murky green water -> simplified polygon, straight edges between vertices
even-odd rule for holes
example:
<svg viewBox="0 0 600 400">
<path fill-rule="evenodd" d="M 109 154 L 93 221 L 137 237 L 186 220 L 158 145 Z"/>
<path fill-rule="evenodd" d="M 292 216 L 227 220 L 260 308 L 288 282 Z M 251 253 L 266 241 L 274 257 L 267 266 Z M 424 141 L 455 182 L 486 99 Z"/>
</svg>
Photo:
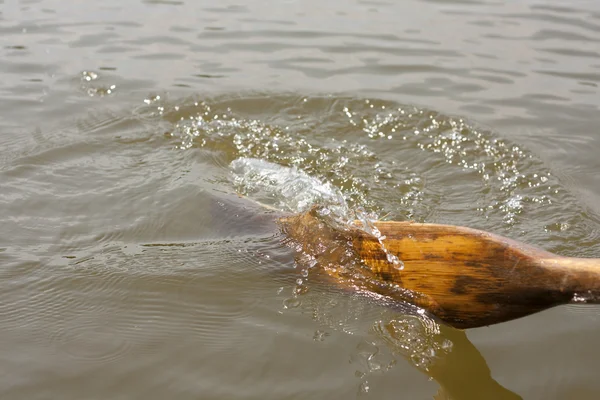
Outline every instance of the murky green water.
<svg viewBox="0 0 600 400">
<path fill-rule="evenodd" d="M 600 307 L 563 306 L 519 320 L 463 333 L 399 311 L 376 300 L 347 294 L 294 270 L 294 254 L 284 244 L 273 213 L 251 200 L 275 204 L 280 200 L 238 185 L 229 164 L 245 156 L 300 170 L 340 191 L 349 207 L 393 219 L 458 224 L 489 230 L 568 256 L 600 257 L 600 132 L 600 4 L 593 1 L 529 1 L 507 4 L 482 1 L 313 1 L 259 2 L 125 1 L 81 2 L 0 0 L 0 398 L 5 399 L 292 399 L 355 398 L 398 399 L 592 399 L 600 397 L 597 362 L 600 357 Z"/>
</svg>

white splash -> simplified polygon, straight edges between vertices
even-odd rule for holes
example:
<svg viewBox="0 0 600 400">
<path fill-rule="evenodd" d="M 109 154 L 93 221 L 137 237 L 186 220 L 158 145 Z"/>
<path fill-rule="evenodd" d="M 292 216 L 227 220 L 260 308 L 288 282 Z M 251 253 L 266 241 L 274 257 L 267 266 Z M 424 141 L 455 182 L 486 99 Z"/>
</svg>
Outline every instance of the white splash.
<svg viewBox="0 0 600 400">
<path fill-rule="evenodd" d="M 321 215 L 330 217 L 338 223 L 355 226 L 376 237 L 386 255 L 388 261 L 399 271 L 404 268 L 404 264 L 398 257 L 387 250 L 384 244 L 385 238 L 373 223 L 379 219 L 376 214 L 367 212 L 361 208 L 350 210 L 341 191 L 329 183 L 325 183 L 301 170 L 296 167 L 286 167 L 260 159 L 248 158 L 240 158 L 231 162 L 230 166 L 235 184 L 240 192 L 246 195 L 250 195 L 258 202 L 284 210 L 299 213 L 306 211 L 316 204 L 323 206 L 320 210 Z M 359 225 L 352 223 L 358 221 Z"/>
<path fill-rule="evenodd" d="M 282 209 L 293 212 L 304 212 L 315 204 L 326 205 L 329 212 L 334 212 L 340 216 L 346 215 L 348 208 L 341 191 L 328 183 L 324 183 L 296 167 L 286 167 L 260 159 L 246 158 L 240 158 L 233 161 L 230 165 L 236 186 L 245 194 L 261 197 L 258 200 Z"/>
<path fill-rule="evenodd" d="M 591 291 L 586 291 L 588 292 L 580 293 L 574 293 L 574 294 L 571 300 L 571 303 L 576 303 L 585 304 L 589 302 L 593 302 L 598 300 L 598 296 Z"/>
</svg>

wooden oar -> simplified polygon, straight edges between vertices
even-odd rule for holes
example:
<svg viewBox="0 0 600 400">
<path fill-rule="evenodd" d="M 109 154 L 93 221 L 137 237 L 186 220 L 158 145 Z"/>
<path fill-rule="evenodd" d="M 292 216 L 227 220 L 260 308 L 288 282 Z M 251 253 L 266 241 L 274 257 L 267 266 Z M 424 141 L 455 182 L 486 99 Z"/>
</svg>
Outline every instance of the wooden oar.
<svg viewBox="0 0 600 400">
<path fill-rule="evenodd" d="M 525 244 L 483 231 L 457 226 L 403 222 L 375 222 L 376 226 L 385 238 L 382 242 L 387 252 L 398 257 L 404 264 L 403 269 L 390 261 L 378 238 L 357 228 L 334 226 L 320 217 L 317 208 L 305 213 L 279 219 L 282 229 L 306 258 L 322 267 L 326 273 L 343 286 L 349 286 L 362 291 L 370 291 L 419 306 L 451 326 L 462 329 L 484 326 L 519 318 L 555 306 L 571 302 L 600 303 L 600 260 L 563 257 Z"/>
</svg>

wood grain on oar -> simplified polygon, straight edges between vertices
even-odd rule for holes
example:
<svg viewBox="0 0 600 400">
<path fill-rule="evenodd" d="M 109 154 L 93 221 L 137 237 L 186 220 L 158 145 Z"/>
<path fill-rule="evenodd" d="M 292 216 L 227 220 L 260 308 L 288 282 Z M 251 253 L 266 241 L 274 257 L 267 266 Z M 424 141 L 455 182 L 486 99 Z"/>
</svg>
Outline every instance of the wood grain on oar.
<svg viewBox="0 0 600 400">
<path fill-rule="evenodd" d="M 385 237 L 383 243 L 388 252 L 398 257 L 405 264 L 402 270 L 388 260 L 387 255 L 376 237 L 357 228 L 335 227 L 320 218 L 316 208 L 305 213 L 279 219 L 283 230 L 307 254 L 316 260 L 328 274 L 344 285 L 356 286 L 363 290 L 368 290 L 422 307 L 449 325 L 463 329 L 489 325 L 525 316 L 554 306 L 571 302 L 577 296 L 589 303 L 600 300 L 600 260 L 564 257 L 506 238 L 479 230 L 456 226 L 402 222 L 376 222 L 375 225 Z M 362 263 L 361 276 L 357 278 L 355 273 L 349 273 L 343 264 L 353 260 L 348 253 L 349 249 Z"/>
</svg>

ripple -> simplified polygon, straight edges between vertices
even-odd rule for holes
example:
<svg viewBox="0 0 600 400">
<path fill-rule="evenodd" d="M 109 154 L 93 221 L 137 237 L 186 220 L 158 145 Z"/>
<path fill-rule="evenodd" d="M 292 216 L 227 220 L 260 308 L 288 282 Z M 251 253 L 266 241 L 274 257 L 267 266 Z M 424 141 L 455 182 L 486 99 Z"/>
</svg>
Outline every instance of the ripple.
<svg viewBox="0 0 600 400">
<path fill-rule="evenodd" d="M 60 351 L 77 360 L 96 363 L 114 362 L 132 352 L 149 354 L 160 350 L 160 343 L 173 335 L 200 343 L 211 351 L 231 352 L 260 332 L 255 329 L 244 331 L 239 325 L 251 327 L 256 324 L 254 311 L 262 306 L 270 280 L 265 280 L 266 275 L 256 272 L 257 267 L 271 272 L 276 265 L 267 257 L 268 247 L 246 245 L 247 251 L 238 251 L 243 242 L 234 243 L 228 251 L 226 242 L 196 245 L 185 248 L 202 251 L 198 253 L 181 252 L 182 247 L 174 248 L 169 257 L 156 258 L 165 251 L 163 246 L 152 246 L 153 251 L 128 256 L 115 247 L 109 251 L 69 259 L 68 266 L 39 269 L 29 282 L 23 282 L 3 294 L 11 300 L 2 302 L 3 330 L 28 333 L 35 342 L 50 343 Z M 153 263 L 163 268 L 148 268 Z M 226 267 L 215 268 L 218 264 Z"/>
<path fill-rule="evenodd" d="M 110 319 L 109 315 L 85 314 L 64 322 L 60 328 L 56 329 L 51 338 L 52 343 L 60 350 L 64 352 L 76 360 L 97 363 L 104 363 L 113 362 L 124 357 L 131 351 L 132 343 L 122 335 L 122 328 L 113 323 L 108 323 Z"/>
<path fill-rule="evenodd" d="M 44 268 L 42 264 L 37 264 L 27 279 L 20 279 L 13 283 L 14 290 L 5 292 L 6 299 L 2 303 L 2 311 L 4 318 L 3 329 L 18 331 L 25 329 L 39 340 L 44 341 L 48 334 L 62 330 L 61 326 L 72 317 L 79 315 L 87 315 L 91 316 L 103 313 L 109 308 L 111 302 L 118 302 L 123 297 L 111 288 L 124 280 L 124 276 L 108 271 L 99 270 L 91 271 L 87 270 L 59 269 Z"/>
<path fill-rule="evenodd" d="M 597 307 L 591 306 L 579 305 L 573 304 L 569 304 L 564 306 L 567 312 L 577 315 L 577 318 L 582 318 L 596 322 L 600 321 L 600 312 Z"/>
</svg>

